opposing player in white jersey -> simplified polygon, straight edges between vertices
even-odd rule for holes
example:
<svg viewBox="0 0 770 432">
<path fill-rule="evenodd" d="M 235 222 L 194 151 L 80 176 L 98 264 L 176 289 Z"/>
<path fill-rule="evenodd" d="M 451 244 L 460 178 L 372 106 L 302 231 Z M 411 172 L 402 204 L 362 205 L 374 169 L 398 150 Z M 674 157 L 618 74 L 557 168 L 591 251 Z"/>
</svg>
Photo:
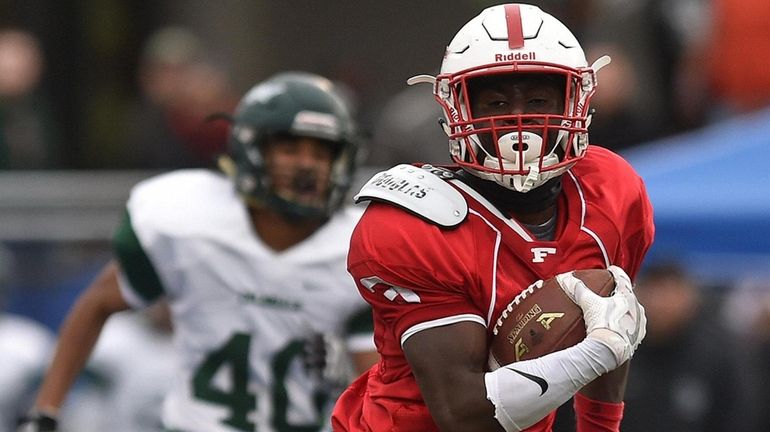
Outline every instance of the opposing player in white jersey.
<svg viewBox="0 0 770 432">
<path fill-rule="evenodd" d="M 0 432 L 12 431 L 16 420 L 34 395 L 35 386 L 46 366 L 47 359 L 55 341 L 52 332 L 42 324 L 32 319 L 5 311 L 7 290 L 15 265 L 13 253 L 0 243 Z"/>
<path fill-rule="evenodd" d="M 33 396 L 34 384 L 45 369 L 46 361 L 54 344 L 54 337 L 48 329 L 41 324 L 28 318 L 0 311 L 0 390 L 0 432 L 12 431 L 16 419 L 25 409 L 24 404 Z"/>
<path fill-rule="evenodd" d="M 318 430 L 328 423 L 329 386 L 324 384 L 323 374 L 310 371 L 304 354 L 307 340 L 318 334 L 345 335 L 362 371 L 376 359 L 373 344 L 362 343 L 356 335 L 371 336 L 370 310 L 357 294 L 345 264 L 350 235 L 360 215 L 358 209 L 341 207 L 352 178 L 357 142 L 352 116 L 330 81 L 316 75 L 294 72 L 277 75 L 252 88 L 242 99 L 233 117 L 228 154 L 220 164 L 229 176 L 204 170 L 180 170 L 141 182 L 131 191 L 125 219 L 115 235 L 115 258 L 77 301 L 61 330 L 59 345 L 32 412 L 19 431 L 55 430 L 55 418 L 69 387 L 82 367 L 104 323 L 111 314 L 129 308 L 142 308 L 165 296 L 170 306 L 176 347 L 180 361 L 172 389 L 164 400 L 163 421 L 166 431 L 207 432 Z"/>
</svg>

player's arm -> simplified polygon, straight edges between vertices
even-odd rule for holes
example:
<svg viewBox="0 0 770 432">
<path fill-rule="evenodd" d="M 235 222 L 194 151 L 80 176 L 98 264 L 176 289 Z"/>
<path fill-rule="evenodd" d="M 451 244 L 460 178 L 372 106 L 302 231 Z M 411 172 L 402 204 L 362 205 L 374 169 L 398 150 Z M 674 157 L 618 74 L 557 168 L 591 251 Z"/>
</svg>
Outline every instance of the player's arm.
<svg viewBox="0 0 770 432">
<path fill-rule="evenodd" d="M 535 423 L 569 399 L 578 389 L 612 367 L 612 352 L 597 341 L 587 340 L 577 346 L 539 358 L 507 365 L 493 372 L 485 372 L 488 353 L 485 327 L 475 322 L 460 323 L 423 330 L 413 335 L 404 342 L 403 348 L 427 405 L 441 431 L 475 431 L 480 430 L 519 431 Z"/>
<path fill-rule="evenodd" d="M 574 406 L 578 431 L 612 432 L 619 431 L 624 409 L 623 400 L 631 361 L 629 359 L 616 369 L 604 374 L 582 388 L 575 397 Z M 615 278 L 616 283 L 631 287 L 632 283 L 629 276 L 617 267 L 613 266 L 610 270 Z M 642 322 L 641 329 L 643 339 L 646 326 Z M 641 310 L 643 316 L 643 307 L 639 306 Z"/>
<path fill-rule="evenodd" d="M 630 359 L 618 368 L 601 376 L 584 387 L 576 394 L 573 403 L 576 419 L 577 432 L 615 432 L 620 430 L 620 424 L 623 418 L 624 406 L 623 402 L 630 363 Z"/>
<path fill-rule="evenodd" d="M 624 406 L 623 402 L 631 360 L 628 360 L 618 368 L 603 375 L 582 388 L 576 396 L 573 404 L 579 431 L 589 430 L 599 432 L 605 431 L 609 432 L 618 430 L 623 416 Z M 631 284 L 629 278 L 627 284 Z"/>
<path fill-rule="evenodd" d="M 611 431 L 618 430 L 623 414 L 623 401 L 630 365 L 629 361 L 620 367 L 598 378 L 582 389 L 575 398 L 574 405 L 578 427 L 578 431 L 586 430 L 599 431 Z M 638 272 L 647 251 L 651 246 L 654 235 L 653 209 L 646 192 L 644 184 L 640 178 L 635 177 L 636 189 L 637 193 L 633 199 L 626 217 L 618 218 L 625 221 L 622 228 L 625 261 L 621 265 L 629 277 L 628 283 L 635 277 Z"/>
<path fill-rule="evenodd" d="M 630 360 L 616 369 L 603 375 L 582 388 L 579 393 L 587 398 L 591 400 L 610 403 L 621 403 L 624 397 L 630 363 Z"/>
<path fill-rule="evenodd" d="M 115 313 L 130 308 L 123 298 L 118 287 L 118 265 L 114 262 L 110 262 L 92 283 L 79 297 L 69 312 L 61 327 L 58 342 L 53 359 L 45 375 L 35 402 L 34 411 L 48 415 L 55 418 L 69 390 L 86 363 L 108 317 Z M 27 427 L 25 430 L 47 430 Z"/>
<path fill-rule="evenodd" d="M 469 321 L 423 330 L 412 335 L 403 344 L 403 350 L 419 386 L 422 395 L 434 420 L 442 431 L 482 430 L 495 431 L 503 430 L 494 415 L 495 409 L 486 396 L 486 389 L 484 381 L 488 352 L 485 327 L 478 323 Z"/>
<path fill-rule="evenodd" d="M 403 348 L 430 412 L 442 431 L 502 430 L 519 431 L 534 424 L 566 401 L 585 385 L 627 361 L 643 337 L 645 321 L 643 310 L 636 300 L 629 286 L 618 279 L 626 274 L 618 269 L 612 271 L 616 278 L 617 291 L 611 298 L 601 298 L 592 292 L 580 281 L 566 273 L 559 281 L 564 290 L 584 311 L 588 337 L 577 345 L 539 358 L 506 365 L 494 371 L 485 373 L 488 352 L 485 327 L 475 322 L 462 322 L 420 331 L 405 339 Z"/>
</svg>

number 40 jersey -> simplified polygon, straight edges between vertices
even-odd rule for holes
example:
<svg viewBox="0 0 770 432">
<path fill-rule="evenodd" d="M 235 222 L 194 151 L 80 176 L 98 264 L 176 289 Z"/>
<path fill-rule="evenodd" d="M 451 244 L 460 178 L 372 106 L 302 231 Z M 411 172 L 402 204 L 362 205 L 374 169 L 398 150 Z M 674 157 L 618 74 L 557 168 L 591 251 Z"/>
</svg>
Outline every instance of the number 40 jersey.
<svg viewBox="0 0 770 432">
<path fill-rule="evenodd" d="M 193 432 L 319 430 L 326 422 L 330 395 L 317 374 L 308 373 L 303 361 L 304 341 L 316 334 L 344 335 L 350 342 L 371 335 L 371 312 L 358 293 L 345 265 L 350 235 L 362 212 L 353 207 L 339 212 L 309 238 L 279 254 L 270 249 L 254 233 L 246 207 L 226 176 L 203 170 L 181 170 L 149 179 L 134 186 L 127 204 L 127 214 L 115 236 L 116 254 L 121 265 L 120 286 L 124 298 L 137 309 L 164 297 L 169 304 L 174 328 L 174 343 L 180 365 L 174 383 L 164 402 L 163 420 L 166 430 Z"/>
</svg>

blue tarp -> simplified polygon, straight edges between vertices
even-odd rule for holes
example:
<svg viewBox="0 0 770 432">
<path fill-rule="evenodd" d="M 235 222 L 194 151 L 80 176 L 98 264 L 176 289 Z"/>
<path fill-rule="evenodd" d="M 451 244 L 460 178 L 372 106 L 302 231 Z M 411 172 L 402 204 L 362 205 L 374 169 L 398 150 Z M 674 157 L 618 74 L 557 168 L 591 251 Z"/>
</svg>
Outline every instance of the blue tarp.
<svg viewBox="0 0 770 432">
<path fill-rule="evenodd" d="M 674 257 L 691 266 L 696 273 L 706 278 L 733 279 L 756 275 L 770 276 L 770 109 L 721 122 L 690 133 L 675 136 L 646 144 L 623 153 L 645 181 L 654 207 L 657 231 L 656 240 L 650 255 L 650 260 L 662 257 Z"/>
</svg>

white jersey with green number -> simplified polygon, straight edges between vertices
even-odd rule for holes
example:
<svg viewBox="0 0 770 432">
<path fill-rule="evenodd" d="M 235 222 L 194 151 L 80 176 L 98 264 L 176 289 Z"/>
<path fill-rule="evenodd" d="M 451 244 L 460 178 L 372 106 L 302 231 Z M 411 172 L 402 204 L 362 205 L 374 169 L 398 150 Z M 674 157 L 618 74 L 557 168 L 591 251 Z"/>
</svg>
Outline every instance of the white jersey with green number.
<svg viewBox="0 0 770 432">
<path fill-rule="evenodd" d="M 364 331 L 371 332 L 369 309 L 360 297 L 346 268 L 346 258 L 350 235 L 361 213 L 359 209 L 351 208 L 339 212 L 308 239 L 281 253 L 272 251 L 255 235 L 245 206 L 227 177 L 205 170 L 182 170 L 159 176 L 140 183 L 132 190 L 127 206 L 127 217 L 115 236 L 116 254 L 122 266 L 121 290 L 125 299 L 135 307 L 141 307 L 165 295 L 170 304 L 174 329 L 174 344 L 181 362 L 171 391 L 164 403 L 164 424 L 168 430 L 189 432 L 274 431 L 318 431 L 329 416 L 321 409 L 329 403 L 316 380 L 305 371 L 302 360 L 303 339 L 315 333 L 353 334 L 360 323 Z"/>
</svg>

